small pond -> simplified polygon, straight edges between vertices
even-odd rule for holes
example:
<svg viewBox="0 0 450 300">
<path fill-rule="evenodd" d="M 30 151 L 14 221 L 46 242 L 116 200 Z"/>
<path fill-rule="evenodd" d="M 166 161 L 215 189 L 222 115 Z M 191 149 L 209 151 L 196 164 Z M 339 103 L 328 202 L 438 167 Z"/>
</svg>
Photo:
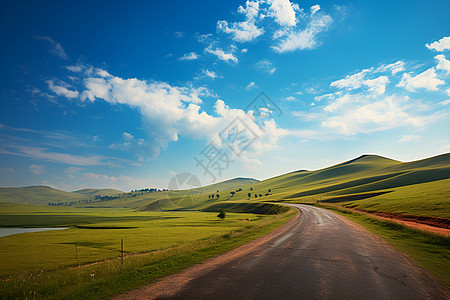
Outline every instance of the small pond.
<svg viewBox="0 0 450 300">
<path fill-rule="evenodd" d="M 23 233 L 28 233 L 45 231 L 60 230 L 66 229 L 69 227 L 55 227 L 53 228 L 0 228 L 0 237 L 2 237 L 16 234 Z"/>
</svg>

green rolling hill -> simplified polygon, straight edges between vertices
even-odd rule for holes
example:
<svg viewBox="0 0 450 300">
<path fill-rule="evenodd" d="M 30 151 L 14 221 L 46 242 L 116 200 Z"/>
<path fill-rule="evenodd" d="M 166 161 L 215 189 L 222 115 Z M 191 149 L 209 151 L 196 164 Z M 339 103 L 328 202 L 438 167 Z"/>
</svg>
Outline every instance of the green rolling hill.
<svg viewBox="0 0 450 300">
<path fill-rule="evenodd" d="M 240 207 L 247 211 L 251 211 L 249 204 L 253 203 L 254 208 L 262 202 L 305 202 L 316 201 L 331 202 L 363 209 L 450 218 L 450 154 L 444 154 L 422 160 L 405 163 L 376 155 L 363 155 L 355 159 L 322 169 L 314 171 L 300 170 L 261 181 L 251 183 L 232 195 L 229 193 L 237 190 L 237 186 L 228 189 L 224 188 L 220 189 L 220 198 L 211 199 L 209 194 L 205 192 L 198 194 L 195 190 L 191 190 L 192 196 L 186 191 L 173 192 L 169 200 L 165 197 L 157 197 L 149 200 L 147 204 L 141 206 L 140 209 L 150 210 L 205 209 L 225 207 L 229 209 Z"/>
<path fill-rule="evenodd" d="M 13 203 L 27 204 L 48 205 L 48 203 L 58 203 L 75 202 L 93 199 L 96 196 L 108 196 L 121 194 L 121 191 L 110 189 L 88 189 L 72 192 L 67 192 L 46 186 L 28 186 L 30 187 L 8 188 L 0 188 L 0 202 Z"/>
<path fill-rule="evenodd" d="M 210 210 L 213 204 L 215 209 L 223 205 L 230 209 L 244 208 L 247 212 L 264 202 L 329 202 L 368 210 L 450 218 L 450 153 L 406 163 L 375 155 L 366 155 L 335 165 L 315 171 L 300 170 L 260 181 L 249 178 L 236 178 L 195 189 L 152 192 L 137 191 L 126 193 L 111 189 L 100 190 L 86 189 L 70 193 L 46 187 L 0 188 L 0 202 L 28 203 L 45 205 L 49 202 L 77 202 L 74 206 L 87 207 L 118 208 L 122 207 L 140 210 L 160 211 L 177 210 Z M 89 203 L 76 201 L 90 199 Z"/>
<path fill-rule="evenodd" d="M 125 193 L 121 191 L 114 189 L 81 189 L 83 190 L 79 190 L 72 192 L 75 193 L 85 195 L 90 197 L 101 196 L 115 196 Z"/>
</svg>

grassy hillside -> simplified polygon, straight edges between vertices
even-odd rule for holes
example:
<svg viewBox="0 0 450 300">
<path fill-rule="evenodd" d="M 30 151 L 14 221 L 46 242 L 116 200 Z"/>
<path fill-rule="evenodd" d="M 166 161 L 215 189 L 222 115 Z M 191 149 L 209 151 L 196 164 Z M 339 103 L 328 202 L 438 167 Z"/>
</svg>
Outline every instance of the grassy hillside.
<svg viewBox="0 0 450 300">
<path fill-rule="evenodd" d="M 46 186 L 28 186 L 30 187 L 8 188 L 0 188 L 0 202 L 15 203 L 27 204 L 46 205 L 49 203 L 61 203 L 80 202 L 93 199 L 96 196 L 114 196 L 124 193 L 114 189 L 85 189 L 73 192 L 67 192 Z"/>
<path fill-rule="evenodd" d="M 45 186 L 29 186 L 31 187 L 9 188 L 0 188 L 0 202 L 6 202 L 27 204 L 31 204 L 46 205 L 50 202 L 60 203 L 61 202 L 65 203 L 66 202 L 85 200 L 87 197 L 81 194 L 67 192 L 55 189 Z"/>
<path fill-rule="evenodd" d="M 216 194 L 222 195 L 229 194 L 230 190 L 239 189 L 258 182 L 257 180 L 250 178 L 236 178 L 194 189 L 188 190 L 161 191 L 148 193 L 140 191 L 121 194 L 119 198 L 94 201 L 89 203 L 89 207 L 116 208 L 124 207 L 128 208 L 153 211 L 168 210 L 197 210 L 210 204 L 220 199 L 210 199 L 207 195 Z M 79 206 L 85 206 L 84 204 Z"/>
<path fill-rule="evenodd" d="M 125 193 L 124 192 L 114 189 L 81 189 L 83 190 L 78 190 L 73 192 L 73 193 L 82 194 L 90 197 L 101 196 L 115 196 L 121 194 Z"/>
<path fill-rule="evenodd" d="M 170 199 L 162 197 L 152 199 L 140 208 L 146 210 L 157 210 L 198 209 L 226 207 L 233 208 L 232 204 L 226 205 L 226 202 L 244 202 L 255 203 L 271 201 L 294 202 L 315 201 L 334 202 L 364 209 L 418 215 L 450 218 L 450 154 L 445 154 L 422 160 L 405 163 L 376 155 L 364 155 L 349 161 L 315 171 L 297 171 L 250 184 L 242 188 L 241 192 L 229 193 L 237 190 L 236 187 L 230 189 L 220 188 L 219 199 L 210 197 L 208 193 L 195 193 L 195 190 L 174 192 L 169 195 Z"/>
</svg>

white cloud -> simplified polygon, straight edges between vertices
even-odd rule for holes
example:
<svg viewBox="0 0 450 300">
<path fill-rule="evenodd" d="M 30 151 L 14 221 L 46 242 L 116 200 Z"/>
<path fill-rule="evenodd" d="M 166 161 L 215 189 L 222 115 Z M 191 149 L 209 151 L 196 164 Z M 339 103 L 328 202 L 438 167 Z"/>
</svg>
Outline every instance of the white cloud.
<svg viewBox="0 0 450 300">
<path fill-rule="evenodd" d="M 409 135 L 402 135 L 402 137 L 397 141 L 400 143 L 410 142 L 415 141 L 421 138 L 419 137 L 421 136 Z"/>
<path fill-rule="evenodd" d="M 348 103 L 355 102 L 354 96 L 347 94 L 344 95 L 338 98 L 331 103 L 323 107 L 323 110 L 329 112 L 333 112 L 340 108 L 344 105 Z"/>
<path fill-rule="evenodd" d="M 435 68 L 429 68 L 429 69 L 415 76 L 412 76 L 407 73 L 404 73 L 401 82 L 397 86 L 405 88 L 410 91 L 414 91 L 418 88 L 423 88 L 427 90 L 434 91 L 438 91 L 438 85 L 446 84 L 445 82 L 437 78 L 436 71 L 435 73 Z"/>
<path fill-rule="evenodd" d="M 321 9 L 320 5 L 316 4 L 317 5 L 313 5 L 311 8 L 311 14 L 314 14 Z"/>
<path fill-rule="evenodd" d="M 213 35 L 210 33 L 206 34 L 202 34 L 196 33 L 196 35 L 195 36 L 198 41 L 202 43 L 208 43 L 212 37 Z"/>
<path fill-rule="evenodd" d="M 398 61 L 396 62 L 391 64 L 385 65 L 383 65 L 377 68 L 375 72 L 384 72 L 391 71 L 392 75 L 396 75 L 397 73 L 405 70 L 405 63 L 402 61 Z"/>
<path fill-rule="evenodd" d="M 247 48 L 243 48 L 242 50 L 241 48 L 241 53 L 247 53 L 248 51 L 248 49 Z"/>
<path fill-rule="evenodd" d="M 369 69 L 363 69 L 365 70 L 359 72 L 352 75 L 348 75 L 344 78 L 333 82 L 329 86 L 334 87 L 341 89 L 345 89 L 343 88 L 350 90 L 360 88 L 364 83 L 365 77 L 368 72 L 369 74 Z"/>
<path fill-rule="evenodd" d="M 61 163 L 73 165 L 84 166 L 89 166 L 108 165 L 104 160 L 106 158 L 99 156 L 92 156 L 70 155 L 71 154 L 53 152 L 41 147 L 20 146 L 18 147 L 19 153 L 14 154 L 33 158 L 35 159 L 39 159 L 51 162 Z"/>
<path fill-rule="evenodd" d="M 202 73 L 203 75 L 212 79 L 219 78 L 219 76 L 213 71 L 211 71 L 207 69 L 204 69 Z"/>
<path fill-rule="evenodd" d="M 271 75 L 276 71 L 276 69 L 269 60 L 265 59 L 261 60 L 256 63 L 256 66 L 258 69 Z"/>
<path fill-rule="evenodd" d="M 205 52 L 214 55 L 221 60 L 227 62 L 231 61 L 235 63 L 238 63 L 238 59 L 237 58 L 233 53 L 229 52 L 228 53 L 221 49 L 222 48 L 216 48 L 214 51 L 211 47 L 205 48 Z"/>
<path fill-rule="evenodd" d="M 374 92 L 378 94 L 382 94 L 385 92 L 385 88 L 389 81 L 388 77 L 384 76 L 380 76 L 378 77 L 373 79 L 369 79 L 364 82 L 364 84 L 368 86 L 370 91 Z"/>
<path fill-rule="evenodd" d="M 297 99 L 296 98 L 292 96 L 289 96 L 284 99 L 287 101 L 297 101 Z"/>
<path fill-rule="evenodd" d="M 446 59 L 444 55 L 442 54 L 435 56 L 435 60 L 436 58 L 438 61 L 438 63 L 436 67 L 438 69 L 446 71 L 448 73 L 450 73 L 450 61 Z"/>
<path fill-rule="evenodd" d="M 67 60 L 68 58 L 67 54 L 66 54 L 64 49 L 61 45 L 61 44 L 55 41 L 51 38 L 48 36 L 42 36 L 36 35 L 32 37 L 38 40 L 44 40 L 49 42 L 52 47 L 52 49 L 50 50 L 54 55 L 58 56 L 63 59 Z"/>
<path fill-rule="evenodd" d="M 305 28 L 300 30 L 296 30 L 296 28 L 285 28 L 279 31 L 275 34 L 274 38 L 278 40 L 277 45 L 272 47 L 275 51 L 279 53 L 290 52 L 297 50 L 313 49 L 319 46 L 320 44 L 317 40 L 318 34 L 327 30 L 331 24 L 333 20 L 329 15 L 323 14 L 314 14 L 309 22 Z"/>
<path fill-rule="evenodd" d="M 246 42 L 251 41 L 262 35 L 265 31 L 261 28 L 259 28 L 252 22 L 246 21 L 242 22 L 238 22 L 232 23 L 230 27 L 227 21 L 221 20 L 223 21 L 218 21 L 217 26 L 217 31 L 222 31 L 228 34 L 231 34 L 234 41 L 241 42 Z"/>
<path fill-rule="evenodd" d="M 441 105 L 446 105 L 450 104 L 450 99 L 440 102 Z M 448 91 L 450 94 L 450 89 Z"/>
<path fill-rule="evenodd" d="M 76 98 L 79 96 L 79 92 L 77 91 L 69 90 L 69 89 L 71 86 L 66 83 L 62 81 L 59 82 L 59 85 L 55 84 L 54 80 L 47 80 L 47 84 L 48 84 L 50 90 L 51 90 L 56 94 L 60 96 L 64 96 L 68 98 Z"/>
<path fill-rule="evenodd" d="M 428 49 L 433 50 L 440 52 L 442 52 L 450 49 L 450 36 L 448 37 L 444 37 L 438 41 L 428 44 L 425 45 Z"/>
<path fill-rule="evenodd" d="M 146 154 L 147 144 L 145 140 L 141 138 L 136 138 L 131 134 L 123 131 L 122 136 L 122 141 L 120 142 L 115 143 L 111 144 L 108 148 L 113 150 L 128 151 L 135 153 L 139 162 L 141 162 L 145 160 Z"/>
<path fill-rule="evenodd" d="M 132 134 L 125 132 L 123 132 L 122 135 L 124 140 L 129 141 L 134 139 L 134 136 Z"/>
<path fill-rule="evenodd" d="M 201 110 L 202 101 L 200 97 L 210 95 L 209 91 L 203 87 L 195 88 L 191 86 L 183 87 L 172 86 L 163 82 L 150 82 L 134 78 L 126 79 L 114 76 L 103 78 L 96 74 L 84 78 L 85 91 L 82 93 L 91 101 L 103 100 L 113 105 L 127 105 L 134 108 L 138 108 L 142 114 L 144 126 L 147 130 L 148 137 L 140 149 L 136 144 L 139 139 L 123 134 L 123 141 L 110 145 L 110 149 L 134 151 L 145 148 L 155 158 L 161 149 L 166 148 L 169 142 L 176 142 L 180 136 L 211 141 L 219 145 L 223 144 L 218 134 L 238 117 L 246 121 L 249 128 L 259 137 L 250 147 L 247 152 L 255 153 L 276 147 L 278 138 L 286 134 L 284 130 L 277 127 L 273 120 L 266 120 L 261 128 L 252 120 L 253 111 L 246 112 L 240 109 L 229 108 L 221 99 L 215 102 L 213 115 Z"/>
<path fill-rule="evenodd" d="M 282 26 L 295 26 L 297 23 L 296 15 L 295 11 L 299 9 L 298 5 L 292 3 L 288 0 L 269 0 L 270 5 L 269 10 L 270 15 L 274 17 L 277 23 Z"/>
<path fill-rule="evenodd" d="M 81 72 L 83 69 L 84 68 L 80 65 L 74 65 L 72 66 L 66 66 L 65 68 L 70 71 L 77 73 Z"/>
<path fill-rule="evenodd" d="M 29 169 L 31 173 L 38 175 L 44 172 L 45 166 L 32 164 L 32 165 L 29 166 Z"/>
<path fill-rule="evenodd" d="M 331 129 L 341 134 L 348 135 L 353 135 L 359 133 L 368 133 L 378 131 L 386 130 L 397 127 L 409 125 L 418 127 L 422 126 L 428 121 L 436 116 L 425 117 L 413 116 L 408 113 L 408 108 L 407 104 L 409 101 L 409 97 L 399 97 L 394 95 L 384 97 L 376 101 L 369 101 L 363 93 L 359 95 L 349 95 L 345 101 L 333 109 L 327 111 L 335 113 L 326 120 L 322 122 L 322 127 Z"/>
<path fill-rule="evenodd" d="M 318 96 L 315 96 L 314 99 L 315 101 L 319 102 L 325 99 L 334 99 L 337 95 L 341 95 L 342 93 L 342 91 L 341 91 L 334 93 L 330 93 Z"/>
<path fill-rule="evenodd" d="M 178 59 L 181 61 L 188 61 L 197 60 L 199 57 L 196 52 L 190 52 L 183 55 L 183 56 Z"/>
<path fill-rule="evenodd" d="M 326 120 L 322 122 L 322 127 L 331 129 L 341 134 L 348 135 L 353 135 L 359 133 L 367 133 L 385 130 L 406 125 L 410 125 L 418 127 L 424 125 L 431 117 L 420 117 L 410 115 L 407 110 L 408 97 L 387 96 L 377 101 L 369 102 L 364 95 L 348 95 L 348 98 L 342 103 L 333 109 L 329 109 L 326 111 L 335 113 Z"/>
<path fill-rule="evenodd" d="M 238 12 L 245 15 L 245 21 L 229 23 L 224 20 L 219 20 L 217 23 L 217 30 L 231 35 L 231 37 L 234 41 L 241 42 L 247 42 L 251 41 L 264 34 L 264 30 L 256 25 L 257 20 L 256 19 L 259 13 L 259 1 L 247 1 L 245 8 L 241 5 L 238 9 Z"/>
<path fill-rule="evenodd" d="M 246 90 L 249 90 L 257 86 L 255 84 L 254 82 L 251 82 L 246 86 Z"/>
<path fill-rule="evenodd" d="M 344 89 L 351 90 L 360 88 L 363 86 L 367 86 L 369 91 L 379 94 L 383 94 L 385 92 L 385 88 L 389 81 L 388 77 L 384 76 L 380 76 L 372 79 L 366 79 L 366 75 L 370 74 L 372 71 L 372 69 L 365 69 L 361 71 L 352 75 L 348 75 L 344 78 L 333 82 L 329 85 L 332 87 L 336 87 L 340 89 Z"/>
</svg>

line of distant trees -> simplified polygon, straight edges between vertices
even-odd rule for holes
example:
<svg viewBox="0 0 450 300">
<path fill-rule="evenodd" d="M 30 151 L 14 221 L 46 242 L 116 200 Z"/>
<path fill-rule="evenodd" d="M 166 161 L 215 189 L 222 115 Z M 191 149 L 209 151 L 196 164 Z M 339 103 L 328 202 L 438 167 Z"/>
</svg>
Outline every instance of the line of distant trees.
<svg viewBox="0 0 450 300">
<path fill-rule="evenodd" d="M 65 201 L 59 202 L 49 202 L 48 204 L 49 206 L 53 206 L 70 205 L 84 203 L 92 202 L 92 199 L 88 200 L 87 198 L 86 200 L 70 201 L 63 202 Z"/>
</svg>

